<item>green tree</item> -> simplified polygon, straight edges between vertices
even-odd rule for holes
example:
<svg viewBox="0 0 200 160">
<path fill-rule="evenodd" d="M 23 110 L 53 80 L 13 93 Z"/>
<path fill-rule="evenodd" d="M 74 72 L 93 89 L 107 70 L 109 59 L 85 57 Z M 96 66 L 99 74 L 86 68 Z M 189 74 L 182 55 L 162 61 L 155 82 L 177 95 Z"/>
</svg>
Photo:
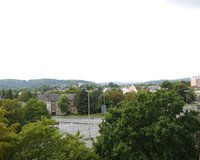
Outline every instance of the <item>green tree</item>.
<svg viewBox="0 0 200 160">
<path fill-rule="evenodd" d="M 121 90 L 118 90 L 114 89 L 109 91 L 108 90 L 105 94 L 106 104 L 106 106 L 110 107 L 111 106 L 116 106 L 121 102 L 124 100 L 124 96 Z"/>
<path fill-rule="evenodd" d="M 101 112 L 101 106 L 100 102 L 102 95 L 102 88 L 97 88 L 99 89 L 91 90 L 89 91 L 90 107 L 90 112 L 93 113 L 97 113 Z M 84 89 L 82 89 L 78 94 L 76 100 L 76 104 L 78 111 L 78 113 L 85 114 L 88 112 L 88 92 Z"/>
<path fill-rule="evenodd" d="M 18 124 L 13 124 L 9 126 L 8 125 L 8 121 L 5 117 L 5 116 L 7 113 L 7 111 L 3 109 L 0 108 L 0 160 L 6 160 L 9 155 L 10 148 L 12 147 L 12 143 L 11 143 L 16 137 L 16 129 L 18 126 Z"/>
<path fill-rule="evenodd" d="M 16 100 L 4 99 L 6 100 L 0 100 L 0 107 L 1 107 L 7 111 L 7 115 L 6 113 L 5 118 L 7 118 L 9 121 L 9 125 L 16 123 L 20 123 L 20 125 L 23 121 L 24 120 L 22 108 L 21 104 Z"/>
<path fill-rule="evenodd" d="M 25 121 L 26 123 L 30 122 L 34 122 L 41 119 L 41 117 L 51 118 L 49 117 L 51 117 L 47 108 L 46 104 L 43 102 L 36 99 L 32 99 L 30 100 L 24 105 L 23 110 Z"/>
<path fill-rule="evenodd" d="M 78 113 L 82 114 L 86 114 L 88 109 L 88 94 L 85 89 L 82 89 L 78 94 L 76 100 L 76 104 L 78 112 Z"/>
<path fill-rule="evenodd" d="M 5 96 L 5 90 L 3 88 L 1 91 L 1 98 L 4 98 Z"/>
<path fill-rule="evenodd" d="M 21 92 L 20 93 L 18 97 L 19 101 L 26 102 L 28 102 L 31 98 L 35 98 L 34 97 L 33 93 L 29 90 L 24 90 Z"/>
<path fill-rule="evenodd" d="M 179 81 L 181 82 L 174 82 L 173 85 L 173 90 L 174 90 L 183 98 L 186 103 L 190 103 L 191 102 L 192 104 L 192 101 L 195 101 L 194 91 L 193 90 L 188 83 L 184 81 Z M 187 93 L 187 97 L 186 95 Z"/>
<path fill-rule="evenodd" d="M 43 93 L 44 93 L 50 90 L 51 89 L 49 85 L 42 85 L 38 90 L 42 92 Z"/>
<path fill-rule="evenodd" d="M 56 159 L 55 155 L 59 156 L 57 158 L 59 159 L 62 155 L 59 151 L 60 146 L 61 142 L 61 136 L 59 133 L 58 129 L 52 126 L 56 123 L 52 120 L 49 120 L 44 118 L 40 121 L 35 122 L 31 122 L 26 125 L 22 127 L 22 131 L 18 134 L 17 141 L 15 141 L 15 145 L 12 150 L 13 150 L 12 155 L 12 159 L 18 160 L 27 159 L 39 159 L 43 160 L 50 159 Z"/>
<path fill-rule="evenodd" d="M 169 81 L 166 80 L 162 82 L 160 86 L 161 88 L 170 90 L 173 89 L 173 83 Z"/>
<path fill-rule="evenodd" d="M 129 102 L 133 100 L 134 96 L 136 93 L 134 92 L 128 92 L 130 93 L 126 93 L 124 97 L 124 100 Z"/>
<path fill-rule="evenodd" d="M 4 99 L 14 99 L 18 97 L 18 92 L 20 91 L 16 90 L 10 90 L 12 89 L 6 90 L 2 89 L 0 92 L 0 96 Z"/>
<path fill-rule="evenodd" d="M 108 87 L 112 88 L 116 88 L 114 89 L 119 88 L 119 85 L 116 84 L 112 82 L 111 81 L 108 85 Z"/>
<path fill-rule="evenodd" d="M 94 153 L 92 149 L 87 148 L 83 142 L 80 140 L 84 137 L 80 136 L 80 135 L 79 131 L 76 135 L 67 134 L 65 138 L 63 140 L 63 150 L 65 157 L 64 159 L 73 160 L 97 160 L 99 159 L 97 155 L 97 154 Z"/>
<path fill-rule="evenodd" d="M 182 113 L 184 103 L 181 97 L 174 91 L 169 91 L 161 90 L 154 93 L 146 92 L 140 92 L 135 95 L 132 102 L 120 104 L 117 108 L 112 108 L 107 114 L 105 119 L 100 127 L 100 135 L 97 139 L 97 141 L 94 145 L 96 151 L 102 159 L 107 160 L 120 159 L 139 160 L 137 159 L 146 160 L 150 159 L 165 160 L 174 159 L 178 160 L 187 159 L 198 159 L 199 151 L 198 137 L 196 136 L 200 128 L 200 122 L 197 118 L 197 112 Z"/>
<path fill-rule="evenodd" d="M 7 99 L 13 99 L 14 98 L 13 91 L 10 89 L 5 91 L 5 95 L 4 98 Z"/>
<path fill-rule="evenodd" d="M 193 103 L 195 100 L 195 96 L 194 91 L 191 87 L 189 82 L 181 81 L 169 82 L 171 81 L 165 81 L 161 84 L 161 88 L 167 90 L 172 90 L 176 92 L 183 98 L 186 103 L 187 100 L 187 103 Z"/>
<path fill-rule="evenodd" d="M 41 120 L 36 122 L 32 122 L 28 124 L 23 127 L 21 132 L 19 133 L 17 141 L 15 141 L 15 147 L 13 148 L 12 157 L 11 159 L 20 160 L 24 159 L 28 159 L 33 160 L 31 159 L 48 160 L 65 160 L 63 159 L 72 160 L 97 160 L 98 158 L 96 154 L 91 150 L 87 148 L 86 147 L 83 142 L 80 141 L 80 137 L 81 138 L 79 134 L 75 135 L 75 136 L 68 134 L 64 137 L 60 134 L 59 129 L 54 126 L 55 125 L 55 121 L 44 118 Z"/>
<path fill-rule="evenodd" d="M 58 104 L 59 109 L 60 107 L 61 112 L 65 113 L 66 115 L 68 113 L 69 109 L 69 105 L 70 105 L 67 95 L 62 95 L 59 99 L 57 104 Z"/>
<path fill-rule="evenodd" d="M 185 91 L 188 90 L 188 87 L 186 83 L 177 81 L 178 82 L 174 82 L 173 85 L 173 90 L 175 90 L 184 100 L 186 96 L 185 95 Z"/>
<path fill-rule="evenodd" d="M 91 113 L 100 113 L 101 111 L 101 105 L 103 105 L 99 103 L 101 96 L 102 98 L 102 93 L 101 89 L 99 89 L 94 91 L 93 91 L 89 93 L 90 95 L 89 94 L 90 98 L 89 96 L 90 100 L 90 109 Z"/>
</svg>

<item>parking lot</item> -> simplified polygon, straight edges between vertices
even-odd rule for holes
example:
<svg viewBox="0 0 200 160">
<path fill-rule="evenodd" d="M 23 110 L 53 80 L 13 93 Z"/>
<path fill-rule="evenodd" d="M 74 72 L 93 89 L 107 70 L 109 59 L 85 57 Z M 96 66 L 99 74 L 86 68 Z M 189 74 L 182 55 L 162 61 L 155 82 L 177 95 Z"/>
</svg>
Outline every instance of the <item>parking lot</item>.
<svg viewBox="0 0 200 160">
<path fill-rule="evenodd" d="M 80 134 L 84 136 L 83 139 L 87 146 L 91 146 L 92 144 L 92 140 L 91 142 L 90 138 L 94 138 L 95 139 L 99 134 L 99 125 L 102 121 L 102 119 L 100 118 L 91 118 L 90 120 L 90 124 L 88 118 L 76 118 L 58 117 L 54 117 L 54 118 L 59 124 L 58 126 L 61 133 L 65 133 L 76 134 L 78 130 L 79 132 L 80 130 Z M 90 137 L 89 135 L 90 132 Z"/>
</svg>

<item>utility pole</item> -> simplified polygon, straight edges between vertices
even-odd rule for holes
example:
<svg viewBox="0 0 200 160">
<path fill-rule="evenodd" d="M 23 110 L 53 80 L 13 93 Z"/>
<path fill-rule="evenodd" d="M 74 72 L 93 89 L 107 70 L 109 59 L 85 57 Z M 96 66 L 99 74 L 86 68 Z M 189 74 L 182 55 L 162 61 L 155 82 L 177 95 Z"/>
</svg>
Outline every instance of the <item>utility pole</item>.
<svg viewBox="0 0 200 160">
<path fill-rule="evenodd" d="M 89 91 L 87 91 L 88 93 L 88 125 L 89 129 L 88 127 L 89 134 L 89 138 L 91 138 L 90 127 L 90 118 L 91 120 L 90 115 L 90 104 Z"/>
<path fill-rule="evenodd" d="M 103 101 L 104 101 L 102 107 L 102 113 L 104 117 L 106 113 L 106 111 L 105 98 L 105 94 L 104 92 Z"/>
<path fill-rule="evenodd" d="M 105 105 L 105 92 L 104 94 L 104 107 Z"/>
</svg>

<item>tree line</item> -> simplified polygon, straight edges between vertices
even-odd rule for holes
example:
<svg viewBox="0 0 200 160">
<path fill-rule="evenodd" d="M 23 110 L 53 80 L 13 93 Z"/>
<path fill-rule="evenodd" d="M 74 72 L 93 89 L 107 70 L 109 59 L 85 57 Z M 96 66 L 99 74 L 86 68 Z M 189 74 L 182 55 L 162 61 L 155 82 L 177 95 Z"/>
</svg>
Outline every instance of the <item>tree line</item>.
<svg viewBox="0 0 200 160">
<path fill-rule="evenodd" d="M 12 89 L 6 90 L 2 89 L 0 92 L 0 96 L 5 99 L 16 99 L 22 102 L 26 102 L 31 99 L 33 98 L 37 98 L 37 94 L 40 93 L 55 94 L 59 94 L 61 95 L 58 101 L 58 105 L 63 113 L 70 114 L 68 110 L 72 104 L 77 110 L 78 114 L 86 114 L 88 109 L 88 92 L 89 90 L 90 105 L 91 109 L 91 113 L 100 113 L 101 111 L 101 106 L 105 103 L 108 109 L 119 104 L 124 101 L 130 101 L 133 97 L 135 93 L 133 92 L 123 94 L 121 88 L 120 90 L 120 86 L 111 82 L 107 85 L 103 87 L 98 87 L 93 85 L 89 86 L 75 87 L 69 87 L 69 89 L 64 91 L 60 91 L 55 88 L 49 88 L 46 86 L 42 86 L 44 87 L 36 89 L 10 90 Z M 189 98 L 187 103 L 190 103 L 196 100 L 195 99 L 194 91 L 190 86 L 189 82 L 181 81 L 174 82 L 166 81 L 165 81 L 159 86 L 163 89 L 168 90 L 172 90 L 179 94 L 183 99 L 186 103 L 186 97 L 190 97 Z M 75 96 L 71 103 L 70 103 L 68 98 L 67 97 L 68 94 L 75 94 Z M 144 87 L 140 90 L 148 91 L 148 86 L 153 84 L 148 84 L 150 85 L 142 85 Z M 102 90 L 106 87 L 109 88 L 107 91 Z M 142 87 L 138 83 L 137 88 L 141 88 Z"/>
</svg>

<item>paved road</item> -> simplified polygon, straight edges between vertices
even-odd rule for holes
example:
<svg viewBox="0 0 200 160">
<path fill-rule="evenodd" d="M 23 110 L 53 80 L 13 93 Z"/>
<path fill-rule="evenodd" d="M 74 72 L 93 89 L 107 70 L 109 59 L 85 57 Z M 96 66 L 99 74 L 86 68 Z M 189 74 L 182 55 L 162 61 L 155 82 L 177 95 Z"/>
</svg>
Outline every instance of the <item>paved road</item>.
<svg viewBox="0 0 200 160">
<path fill-rule="evenodd" d="M 59 128 L 61 133 L 67 133 L 65 132 L 72 134 L 76 134 L 78 130 L 79 131 L 81 132 L 79 133 L 85 137 L 83 139 L 87 146 L 91 146 L 91 144 L 92 144 L 90 140 L 88 140 L 89 136 L 89 120 L 86 118 L 68 118 L 54 117 L 55 120 L 60 123 L 59 124 L 58 126 Z M 102 119 L 100 118 L 94 118 L 90 120 L 90 133 L 91 137 L 95 139 L 99 134 L 98 129 L 99 131 L 99 125 L 102 121 Z"/>
</svg>

